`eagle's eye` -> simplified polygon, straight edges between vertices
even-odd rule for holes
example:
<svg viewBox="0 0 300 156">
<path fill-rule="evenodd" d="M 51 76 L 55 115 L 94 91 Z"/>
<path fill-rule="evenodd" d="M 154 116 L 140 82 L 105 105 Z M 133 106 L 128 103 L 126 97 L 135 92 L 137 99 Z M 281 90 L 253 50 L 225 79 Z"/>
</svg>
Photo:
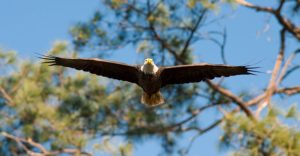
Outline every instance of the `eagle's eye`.
<svg viewBox="0 0 300 156">
<path fill-rule="evenodd" d="M 149 58 L 148 58 L 146 59 L 145 60 L 145 64 L 152 64 L 153 62 L 153 60 Z"/>
</svg>

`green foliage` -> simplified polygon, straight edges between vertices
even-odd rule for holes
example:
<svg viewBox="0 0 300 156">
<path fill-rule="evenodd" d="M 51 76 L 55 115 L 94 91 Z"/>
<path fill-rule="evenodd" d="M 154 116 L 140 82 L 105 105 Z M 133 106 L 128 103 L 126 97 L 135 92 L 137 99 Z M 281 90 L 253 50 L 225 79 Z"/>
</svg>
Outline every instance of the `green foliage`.
<svg viewBox="0 0 300 156">
<path fill-rule="evenodd" d="M 217 5 L 216 1 L 212 0 L 188 0 L 187 2 L 187 6 L 190 8 L 194 8 L 197 4 L 198 3 L 205 7 L 206 8 L 213 10 L 214 10 L 216 9 L 218 5 Z"/>
<path fill-rule="evenodd" d="M 221 147 L 232 147 L 236 150 L 231 154 L 236 156 L 243 155 L 252 155 L 256 156 L 265 155 L 279 155 L 277 156 L 286 155 L 298 155 L 300 152 L 300 133 L 299 128 L 297 124 L 299 121 L 299 114 L 295 106 L 291 106 L 287 112 L 281 112 L 277 109 L 273 108 L 269 110 L 264 118 L 257 122 L 252 121 L 244 115 L 240 114 L 229 115 L 226 119 L 225 123 L 223 124 L 223 128 L 225 132 L 221 139 Z M 284 124 L 288 118 L 290 121 L 290 125 Z M 297 126 L 291 126 L 292 124 Z"/>
<path fill-rule="evenodd" d="M 192 7 L 187 6 L 185 1 L 176 2 L 168 1 L 161 1 L 155 2 L 153 1 L 136 3 L 135 1 L 111 1 L 105 1 L 106 6 L 104 6 L 98 11 L 94 15 L 88 22 L 76 24 L 70 31 L 76 48 L 80 50 L 87 49 L 95 52 L 95 49 L 99 49 L 104 50 L 96 55 L 106 56 L 105 50 L 113 50 L 130 45 L 135 47 L 138 52 L 143 52 L 144 55 L 154 57 L 157 62 L 162 62 L 162 64 L 169 64 L 173 62 L 165 62 L 166 59 L 161 58 L 171 58 L 168 55 L 169 52 L 181 54 L 181 58 L 189 63 L 193 61 L 192 51 L 190 46 L 202 37 L 195 34 L 191 36 L 191 31 L 197 31 L 200 27 L 200 23 L 204 23 L 204 19 L 200 17 L 205 15 L 207 9 L 218 4 L 216 2 L 207 0 L 202 0 Z"/>
<path fill-rule="evenodd" d="M 170 26 L 173 23 L 169 23 L 172 21 L 169 20 L 170 16 L 170 10 L 167 5 L 162 4 L 164 3 L 160 3 L 157 5 L 157 9 L 156 9 L 152 12 L 153 13 L 149 15 L 147 19 L 150 23 L 154 25 L 161 26 L 162 28 Z"/>
<path fill-rule="evenodd" d="M 49 141 L 49 136 L 51 136 L 53 140 L 52 144 L 59 144 L 61 148 L 71 145 L 78 147 L 83 147 L 84 143 L 82 140 L 86 134 L 77 135 L 77 139 L 70 139 L 75 132 L 76 134 L 76 129 L 72 129 L 73 123 L 71 122 L 71 118 L 64 113 L 59 111 L 59 107 L 63 107 L 58 103 L 69 97 L 62 95 L 72 91 L 63 84 L 67 80 L 61 80 L 68 77 L 64 75 L 65 70 L 61 68 L 56 69 L 52 69 L 40 64 L 34 64 L 30 62 L 22 62 L 14 57 L 15 61 L 20 63 L 19 71 L 6 75 L 1 78 L 1 86 L 5 88 L 11 99 L 13 99 L 13 103 L 6 103 L 6 107 L 12 111 L 15 112 L 13 116 L 6 116 L 4 120 L 10 120 L 7 126 L 0 129 L 5 131 L 10 127 L 17 124 L 19 128 L 14 131 L 20 130 L 23 131 L 23 135 L 30 138 L 36 139 L 36 141 L 41 142 Z M 61 51 L 65 48 L 65 44 L 61 43 L 56 45 L 52 50 L 52 54 L 58 54 L 57 50 Z M 57 76 L 61 78 L 60 80 L 56 79 Z M 88 76 L 84 79 L 88 80 Z M 65 115 L 58 116 L 63 113 Z M 67 132 L 66 129 L 70 129 Z"/>
<path fill-rule="evenodd" d="M 290 107 L 285 115 L 286 118 L 296 118 L 300 119 L 300 117 L 298 113 L 297 114 L 297 109 L 296 105 L 292 105 L 294 106 Z"/>
<path fill-rule="evenodd" d="M 15 63 L 15 61 L 16 53 L 14 51 L 10 51 L 6 52 L 5 53 L 1 52 L 2 50 L 0 49 L 0 61 L 1 59 L 0 65 L 5 64 L 11 64 Z"/>
</svg>

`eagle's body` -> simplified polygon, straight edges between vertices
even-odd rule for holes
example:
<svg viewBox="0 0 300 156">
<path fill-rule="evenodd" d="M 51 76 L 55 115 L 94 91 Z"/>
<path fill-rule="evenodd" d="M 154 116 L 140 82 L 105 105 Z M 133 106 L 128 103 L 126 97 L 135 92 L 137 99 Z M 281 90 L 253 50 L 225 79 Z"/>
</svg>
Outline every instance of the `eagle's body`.
<svg viewBox="0 0 300 156">
<path fill-rule="evenodd" d="M 130 82 L 136 84 L 142 88 L 144 92 L 141 99 L 141 102 L 147 105 L 151 106 L 155 106 L 164 103 L 164 99 L 160 92 L 160 88 L 161 88 L 167 85 L 198 82 L 208 79 L 212 79 L 216 77 L 226 76 L 225 77 L 236 75 L 247 74 L 252 74 L 253 70 L 251 68 L 244 66 L 213 65 L 209 64 L 200 64 L 184 65 L 164 67 L 157 67 L 154 63 L 152 59 L 147 58 L 142 66 L 133 66 L 121 63 L 109 61 L 98 59 L 71 59 L 52 56 L 45 56 L 41 58 L 47 60 L 45 63 L 49 63 L 51 65 L 57 65 L 74 68 L 78 70 L 83 70 L 95 74 L 111 78 Z"/>
<path fill-rule="evenodd" d="M 138 84 L 145 92 L 149 94 L 153 94 L 157 92 L 161 88 L 161 84 L 160 80 L 158 76 L 154 74 L 151 74 L 141 73 L 139 77 Z"/>
<path fill-rule="evenodd" d="M 144 93 L 142 96 L 141 101 L 142 103 L 153 106 L 155 105 L 159 105 L 163 103 L 164 103 L 164 101 L 163 97 L 160 92 L 160 89 L 162 86 L 161 80 L 158 75 L 141 72 L 139 78 L 138 85 L 143 89 Z"/>
<path fill-rule="evenodd" d="M 144 91 L 150 95 L 155 93 L 158 92 L 161 87 L 161 82 L 159 77 L 157 73 L 159 69 L 151 60 L 149 62 L 146 58 L 144 65 L 141 66 L 138 78 L 138 84 Z"/>
</svg>

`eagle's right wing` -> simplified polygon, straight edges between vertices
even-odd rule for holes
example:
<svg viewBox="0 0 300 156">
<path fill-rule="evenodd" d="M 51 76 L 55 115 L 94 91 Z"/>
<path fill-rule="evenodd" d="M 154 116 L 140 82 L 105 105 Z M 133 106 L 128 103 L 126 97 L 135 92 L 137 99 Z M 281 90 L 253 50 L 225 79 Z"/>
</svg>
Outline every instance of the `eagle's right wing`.
<svg viewBox="0 0 300 156">
<path fill-rule="evenodd" d="M 44 64 L 45 63 L 47 63 L 51 66 L 62 66 L 67 67 L 74 68 L 78 70 L 82 70 L 88 72 L 102 76 L 115 79 L 126 81 L 134 83 L 138 83 L 138 74 L 139 70 L 138 67 L 132 66 L 126 64 L 98 59 L 94 58 L 88 59 L 75 59 L 65 58 L 53 56 L 44 56 L 40 58 L 45 60 Z"/>
<path fill-rule="evenodd" d="M 175 84 L 190 83 L 203 81 L 207 79 L 212 79 L 216 77 L 222 77 L 222 76 L 226 77 L 235 75 L 252 74 L 255 72 L 252 67 L 242 66 L 232 66 L 224 65 L 204 64 L 194 64 L 190 65 L 182 65 L 166 67 L 161 67 L 158 72 L 159 72 L 159 76 L 161 80 L 162 86 L 162 87 L 169 84 Z"/>
</svg>

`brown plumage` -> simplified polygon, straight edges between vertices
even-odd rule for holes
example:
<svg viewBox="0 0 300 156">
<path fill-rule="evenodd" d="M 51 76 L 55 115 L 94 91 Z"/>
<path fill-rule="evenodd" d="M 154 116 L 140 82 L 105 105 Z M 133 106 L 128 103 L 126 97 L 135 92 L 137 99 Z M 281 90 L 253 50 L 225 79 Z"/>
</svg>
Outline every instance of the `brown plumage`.
<svg viewBox="0 0 300 156">
<path fill-rule="evenodd" d="M 193 83 L 202 81 L 208 79 L 212 79 L 216 77 L 225 77 L 237 75 L 249 74 L 253 74 L 253 68 L 245 66 L 232 66 L 224 65 L 202 64 L 180 65 L 176 66 L 160 67 L 158 68 L 151 59 L 146 59 L 144 65 L 140 66 L 133 66 L 121 63 L 99 59 L 75 59 L 65 58 L 53 56 L 45 56 L 40 57 L 46 61 L 43 63 L 49 63 L 50 66 L 61 66 L 73 68 L 81 70 L 102 76 L 114 79 L 126 81 L 136 84 L 142 88 L 144 92 L 141 99 L 141 102 L 150 106 L 155 106 L 164 103 L 164 100 L 159 90 L 163 87 L 167 85 L 187 83 Z"/>
</svg>

